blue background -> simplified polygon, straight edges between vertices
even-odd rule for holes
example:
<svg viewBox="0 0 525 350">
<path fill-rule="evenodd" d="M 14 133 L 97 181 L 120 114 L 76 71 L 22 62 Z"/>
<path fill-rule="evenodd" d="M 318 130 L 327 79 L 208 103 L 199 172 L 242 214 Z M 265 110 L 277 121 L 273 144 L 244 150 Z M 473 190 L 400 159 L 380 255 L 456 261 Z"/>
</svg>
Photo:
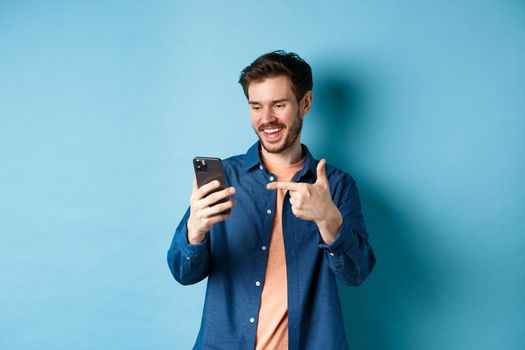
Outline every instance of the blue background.
<svg viewBox="0 0 525 350">
<path fill-rule="evenodd" d="M 237 81 L 240 70 L 260 54 L 278 48 L 298 52 L 312 65 L 314 74 L 314 108 L 305 120 L 303 140 L 314 154 L 353 174 L 360 188 L 366 218 L 379 265 L 361 288 L 340 288 L 348 339 L 352 349 L 523 349 L 525 345 L 525 220 L 525 4 L 521 1 L 407 0 L 389 1 L 51 1 L 2 0 L 0 4 L 0 349 L 190 349 L 199 329 L 205 283 L 183 288 L 172 279 L 164 258 L 174 230 L 188 204 L 192 180 L 191 158 L 196 155 L 228 156 L 244 152 L 257 138 L 251 129 L 246 102 Z"/>
</svg>

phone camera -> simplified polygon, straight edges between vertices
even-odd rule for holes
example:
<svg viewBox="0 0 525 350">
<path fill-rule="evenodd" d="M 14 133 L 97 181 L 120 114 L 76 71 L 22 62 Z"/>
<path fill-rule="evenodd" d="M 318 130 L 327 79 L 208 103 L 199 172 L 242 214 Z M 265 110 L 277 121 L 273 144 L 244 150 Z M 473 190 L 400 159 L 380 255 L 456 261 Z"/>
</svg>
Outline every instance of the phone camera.
<svg viewBox="0 0 525 350">
<path fill-rule="evenodd" d="M 199 172 L 207 172 L 208 168 L 206 163 L 205 160 L 201 159 L 197 159 L 196 162 L 196 170 Z"/>
</svg>

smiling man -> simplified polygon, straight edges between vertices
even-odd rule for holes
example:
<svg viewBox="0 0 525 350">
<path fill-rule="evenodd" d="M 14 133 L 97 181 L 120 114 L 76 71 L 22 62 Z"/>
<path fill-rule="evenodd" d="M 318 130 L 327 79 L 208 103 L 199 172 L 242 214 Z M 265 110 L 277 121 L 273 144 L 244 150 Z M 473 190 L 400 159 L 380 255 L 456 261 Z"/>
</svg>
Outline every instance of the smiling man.
<svg viewBox="0 0 525 350">
<path fill-rule="evenodd" d="M 193 284 L 209 277 L 201 325 L 194 349 L 346 349 L 347 345 L 335 278 L 350 286 L 358 286 L 369 275 L 375 264 L 375 257 L 369 244 L 356 183 L 348 173 L 313 158 L 306 146 L 301 143 L 301 132 L 304 118 L 312 106 L 312 75 L 310 66 L 296 54 L 277 50 L 261 56 L 243 70 L 239 81 L 248 100 L 251 122 L 259 140 L 244 154 L 227 158 L 223 163 L 227 180 L 231 187 L 212 193 L 220 184 L 212 182 L 197 189 L 195 179 L 189 207 L 177 228 L 168 255 L 168 264 L 175 279 L 183 285 Z M 231 208 L 230 214 L 221 213 Z M 230 200 L 218 203 L 230 196 Z"/>
</svg>

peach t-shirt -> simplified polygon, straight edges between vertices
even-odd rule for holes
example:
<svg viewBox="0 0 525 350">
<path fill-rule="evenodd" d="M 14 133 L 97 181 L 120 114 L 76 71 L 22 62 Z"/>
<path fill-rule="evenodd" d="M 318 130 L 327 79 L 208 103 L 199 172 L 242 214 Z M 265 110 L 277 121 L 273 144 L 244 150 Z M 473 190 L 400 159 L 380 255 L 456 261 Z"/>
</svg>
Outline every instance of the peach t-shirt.
<svg viewBox="0 0 525 350">
<path fill-rule="evenodd" d="M 258 319 L 255 350 L 275 350 L 288 349 L 288 315 L 286 261 L 282 228 L 282 207 L 286 190 L 278 189 L 276 197 L 275 214 L 268 254 L 267 263 Z M 264 163 L 267 169 L 277 177 L 276 181 L 290 181 L 296 173 L 302 169 L 305 159 L 304 157 L 300 162 L 290 165 L 283 165 L 272 163 L 265 161 Z"/>
</svg>

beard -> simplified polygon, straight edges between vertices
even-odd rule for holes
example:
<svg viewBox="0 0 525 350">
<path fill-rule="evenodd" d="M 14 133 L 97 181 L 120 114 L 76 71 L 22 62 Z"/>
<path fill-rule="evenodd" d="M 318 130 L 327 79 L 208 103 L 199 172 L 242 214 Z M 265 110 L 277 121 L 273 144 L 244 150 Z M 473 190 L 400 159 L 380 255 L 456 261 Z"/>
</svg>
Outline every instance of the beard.
<svg viewBox="0 0 525 350">
<path fill-rule="evenodd" d="M 277 144 L 272 144 L 266 143 L 261 136 L 260 133 L 264 133 L 263 128 L 273 127 L 280 128 L 285 128 L 284 124 L 274 123 L 265 124 L 259 127 L 259 132 L 254 127 L 254 131 L 255 131 L 263 148 L 269 153 L 281 153 L 289 148 L 296 141 L 302 130 L 303 123 L 303 119 L 298 112 L 294 121 L 290 127 L 286 136 L 283 141 Z"/>
</svg>

